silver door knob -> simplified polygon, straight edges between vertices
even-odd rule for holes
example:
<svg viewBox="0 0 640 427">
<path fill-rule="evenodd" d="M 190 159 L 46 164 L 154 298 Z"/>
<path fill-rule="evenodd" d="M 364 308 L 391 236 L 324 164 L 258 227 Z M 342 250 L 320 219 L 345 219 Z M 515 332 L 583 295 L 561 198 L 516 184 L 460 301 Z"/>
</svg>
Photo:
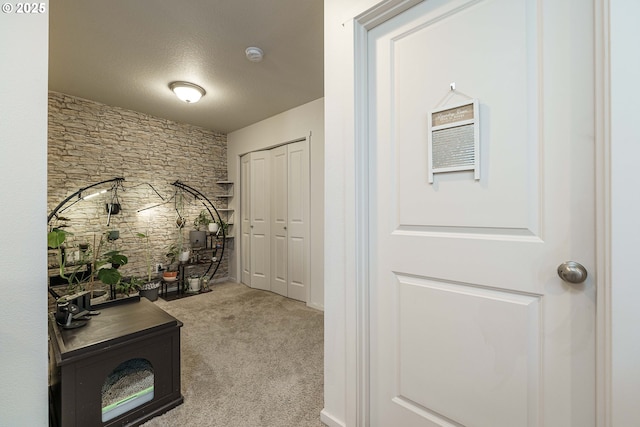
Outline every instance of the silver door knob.
<svg viewBox="0 0 640 427">
<path fill-rule="evenodd" d="M 561 279 L 567 282 L 577 284 L 581 283 L 585 281 L 587 277 L 587 270 L 580 264 L 574 261 L 566 261 L 558 266 L 557 272 Z"/>
</svg>

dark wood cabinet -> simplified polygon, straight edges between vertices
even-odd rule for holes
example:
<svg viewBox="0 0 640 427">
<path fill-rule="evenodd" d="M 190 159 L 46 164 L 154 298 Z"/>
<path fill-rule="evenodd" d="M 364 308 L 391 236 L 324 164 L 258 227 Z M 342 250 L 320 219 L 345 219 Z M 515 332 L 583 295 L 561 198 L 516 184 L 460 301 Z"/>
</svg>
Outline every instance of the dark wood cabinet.
<svg viewBox="0 0 640 427">
<path fill-rule="evenodd" d="M 143 297 L 133 302 L 100 309 L 101 314 L 92 317 L 86 326 L 76 329 L 62 329 L 55 321 L 52 313 L 49 317 L 49 330 L 51 377 L 51 399 L 52 422 L 64 427 L 83 426 L 124 426 L 137 425 L 182 403 L 180 371 L 180 329 L 182 323 Z M 143 359 L 149 362 L 153 368 L 154 387 L 152 400 L 106 422 L 102 422 L 102 387 L 107 377 L 120 365 L 132 359 Z"/>
</svg>

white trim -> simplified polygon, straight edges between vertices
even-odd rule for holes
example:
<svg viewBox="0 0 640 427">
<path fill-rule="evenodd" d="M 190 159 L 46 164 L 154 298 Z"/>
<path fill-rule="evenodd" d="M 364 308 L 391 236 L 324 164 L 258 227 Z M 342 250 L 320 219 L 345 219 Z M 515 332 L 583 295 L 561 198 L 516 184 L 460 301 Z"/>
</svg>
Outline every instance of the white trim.
<svg viewBox="0 0 640 427">
<path fill-rule="evenodd" d="M 601 19 L 604 24 L 604 50 L 609 53 L 604 60 L 605 83 L 605 118 L 608 122 L 604 134 L 608 157 L 608 180 L 604 191 L 608 193 L 605 225 L 609 234 L 604 236 L 607 252 L 605 271 L 609 280 L 604 309 L 605 313 L 603 345 L 605 359 L 604 366 L 609 376 L 604 378 L 605 387 L 609 387 L 604 408 L 609 410 L 606 427 L 640 426 L 640 406 L 636 400 L 640 392 L 640 372 L 637 368 L 637 363 L 640 358 L 640 336 L 637 331 L 637 326 L 640 322 L 640 312 L 636 308 L 640 295 L 636 271 L 637 249 L 640 245 L 640 228 L 636 225 L 640 214 L 640 200 L 637 196 L 639 180 L 635 165 L 640 153 L 640 129 L 635 122 L 634 95 L 640 92 L 640 63 L 634 43 L 640 38 L 640 29 L 635 18 L 640 14 L 640 3 L 632 0 L 600 0 L 605 2 L 607 14 Z"/>
<path fill-rule="evenodd" d="M 335 417 L 327 413 L 325 409 L 323 409 L 320 414 L 320 418 L 321 422 L 330 427 L 346 427 L 346 425 Z"/>
<path fill-rule="evenodd" d="M 356 27 L 361 26 L 367 31 L 371 30 L 386 21 L 394 17 L 416 5 L 424 1 L 425 0 L 384 0 L 373 7 L 363 12 L 359 15 L 355 17 Z"/>
<path fill-rule="evenodd" d="M 596 315 L 596 427 L 612 427 L 612 401 L 611 397 L 612 361 L 612 330 L 611 311 L 612 305 L 611 276 L 611 152 L 610 117 L 610 103 L 609 0 L 595 0 L 595 17 L 594 22 L 595 38 L 595 169 L 596 264 L 596 282 L 597 286 Z"/>
<path fill-rule="evenodd" d="M 306 303 L 307 307 L 320 311 L 324 312 L 324 306 L 314 303 Z"/>
<path fill-rule="evenodd" d="M 292 140 L 285 142 L 281 142 L 270 145 L 263 147 L 254 149 L 249 151 L 243 152 L 238 156 L 241 157 L 247 154 L 254 153 L 252 152 L 266 151 L 283 146 L 290 144 L 304 141 L 308 141 L 310 143 L 310 136 L 296 138 Z M 311 131 L 308 132 L 311 134 Z"/>
<path fill-rule="evenodd" d="M 368 57 L 367 36 L 368 30 L 357 21 L 354 28 L 354 84 L 355 100 L 354 104 L 355 176 L 355 229 L 356 261 L 355 270 L 356 296 L 355 300 L 356 326 L 356 373 L 357 377 L 356 396 L 356 426 L 368 426 L 370 414 L 369 407 L 370 393 L 369 371 L 370 367 L 369 360 L 370 337 L 369 332 L 369 261 L 368 257 L 369 237 L 369 183 L 368 176 L 369 152 L 367 148 L 368 140 L 368 74 L 367 69 Z"/>
<path fill-rule="evenodd" d="M 355 276 L 355 325 L 353 329 L 355 336 L 356 380 L 355 389 L 355 427 L 369 426 L 370 421 L 370 368 L 369 293 L 370 286 L 369 277 L 369 210 L 370 206 L 369 187 L 368 105 L 368 91 L 369 87 L 368 74 L 368 31 L 414 6 L 424 0 L 385 0 L 361 14 L 354 21 L 354 127 L 355 213 L 355 268 L 353 272 Z"/>
</svg>

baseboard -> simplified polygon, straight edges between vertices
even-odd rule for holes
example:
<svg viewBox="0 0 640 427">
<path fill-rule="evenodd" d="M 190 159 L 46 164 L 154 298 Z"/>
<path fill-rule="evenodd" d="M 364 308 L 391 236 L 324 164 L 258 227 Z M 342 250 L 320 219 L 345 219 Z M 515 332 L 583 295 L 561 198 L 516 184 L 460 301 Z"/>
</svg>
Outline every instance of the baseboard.
<svg viewBox="0 0 640 427">
<path fill-rule="evenodd" d="M 330 427 L 346 427 L 346 424 L 344 422 L 340 421 L 331 415 L 327 413 L 325 409 L 323 409 L 320 414 L 320 418 L 322 422 L 326 425 Z"/>
<path fill-rule="evenodd" d="M 230 281 L 229 277 L 221 277 L 223 278 L 218 278 L 211 280 L 211 283 L 221 283 Z"/>
<path fill-rule="evenodd" d="M 314 309 L 324 312 L 324 306 L 318 304 L 312 303 L 307 303 L 307 306 Z"/>
</svg>

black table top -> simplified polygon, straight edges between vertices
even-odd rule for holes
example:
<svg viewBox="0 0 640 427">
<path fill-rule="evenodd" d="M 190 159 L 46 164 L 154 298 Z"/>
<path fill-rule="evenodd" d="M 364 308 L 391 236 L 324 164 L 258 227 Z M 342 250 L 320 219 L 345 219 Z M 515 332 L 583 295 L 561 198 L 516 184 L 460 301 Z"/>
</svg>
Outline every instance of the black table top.
<svg viewBox="0 0 640 427">
<path fill-rule="evenodd" d="M 74 329 L 64 329 L 56 323 L 53 313 L 49 314 L 50 336 L 56 348 L 56 360 L 58 365 L 62 364 L 68 359 L 79 357 L 95 351 L 99 351 L 123 342 L 147 335 L 152 332 L 158 331 L 169 328 L 181 327 L 182 323 L 145 298 L 136 301 L 100 309 L 100 315 L 92 316 L 87 325 Z"/>
</svg>

